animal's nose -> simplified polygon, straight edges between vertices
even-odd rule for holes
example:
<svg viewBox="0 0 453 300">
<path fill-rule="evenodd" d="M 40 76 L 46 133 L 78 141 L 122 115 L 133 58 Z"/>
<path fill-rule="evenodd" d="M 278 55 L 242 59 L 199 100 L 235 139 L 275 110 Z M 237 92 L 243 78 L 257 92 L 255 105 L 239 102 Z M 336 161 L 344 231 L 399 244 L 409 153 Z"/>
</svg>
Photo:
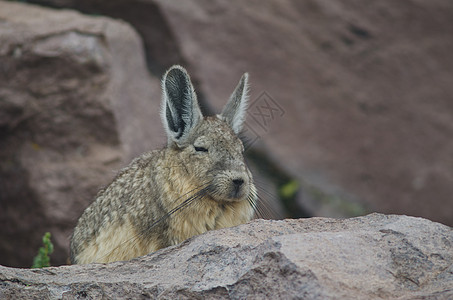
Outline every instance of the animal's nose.
<svg viewBox="0 0 453 300">
<path fill-rule="evenodd" d="M 240 187 L 244 182 L 245 181 L 241 178 L 237 178 L 232 180 L 233 184 L 237 187 Z"/>
</svg>

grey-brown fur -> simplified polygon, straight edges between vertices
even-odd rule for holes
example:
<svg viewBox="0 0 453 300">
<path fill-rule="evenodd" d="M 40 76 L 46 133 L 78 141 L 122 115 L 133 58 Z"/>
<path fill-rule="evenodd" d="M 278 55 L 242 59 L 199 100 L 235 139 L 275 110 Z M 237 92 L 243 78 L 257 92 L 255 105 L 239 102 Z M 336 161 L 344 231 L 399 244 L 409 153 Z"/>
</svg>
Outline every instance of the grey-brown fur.
<svg viewBox="0 0 453 300">
<path fill-rule="evenodd" d="M 252 218 L 257 197 L 251 174 L 243 160 L 243 144 L 237 136 L 242 127 L 247 105 L 247 85 L 248 75 L 244 74 L 220 116 L 202 117 L 190 78 L 186 71 L 180 66 L 172 66 L 164 76 L 162 83 L 163 92 L 162 111 L 162 119 L 168 138 L 168 144 L 166 148 L 145 153 L 121 171 L 109 186 L 99 192 L 95 200 L 80 217 L 71 239 L 71 263 L 109 262 L 129 259 L 155 251 L 161 248 L 179 243 L 192 236 L 213 229 L 237 225 L 246 222 Z"/>
</svg>

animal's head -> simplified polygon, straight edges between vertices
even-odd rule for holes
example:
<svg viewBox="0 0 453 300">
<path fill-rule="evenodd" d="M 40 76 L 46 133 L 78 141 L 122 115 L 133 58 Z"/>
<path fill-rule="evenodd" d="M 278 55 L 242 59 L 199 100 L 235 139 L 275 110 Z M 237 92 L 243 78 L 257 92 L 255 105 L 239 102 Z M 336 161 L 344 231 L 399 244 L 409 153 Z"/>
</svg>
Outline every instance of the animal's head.
<svg viewBox="0 0 453 300">
<path fill-rule="evenodd" d="M 248 73 L 243 75 L 223 110 L 221 114 L 204 118 L 199 107 L 194 89 L 189 76 L 185 69 L 179 66 L 173 66 L 164 75 L 162 83 L 163 94 L 162 111 L 162 119 L 168 138 L 168 147 L 176 150 L 182 159 L 184 166 L 178 166 L 183 168 L 202 186 L 208 186 L 207 192 L 215 201 L 235 201 L 250 200 L 256 198 L 256 193 L 251 174 L 246 165 L 243 158 L 244 147 L 242 142 L 237 136 L 243 125 L 248 101 L 247 89 Z"/>
</svg>

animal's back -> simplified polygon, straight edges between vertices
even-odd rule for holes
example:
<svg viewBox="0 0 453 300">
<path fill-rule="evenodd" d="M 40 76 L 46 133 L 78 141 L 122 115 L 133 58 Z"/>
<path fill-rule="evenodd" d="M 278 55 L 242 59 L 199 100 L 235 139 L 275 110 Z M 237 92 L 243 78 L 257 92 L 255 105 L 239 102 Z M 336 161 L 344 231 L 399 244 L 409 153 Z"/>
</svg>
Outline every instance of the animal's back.
<svg viewBox="0 0 453 300">
<path fill-rule="evenodd" d="M 167 245 L 151 244 L 142 243 L 137 222 L 141 215 L 146 215 L 145 208 L 148 212 L 147 219 L 159 217 L 155 215 L 161 210 L 156 209 L 157 201 L 148 201 L 155 193 L 152 188 L 152 178 L 151 174 L 155 172 L 154 166 L 161 153 L 154 151 L 145 154 L 136 159 L 128 166 L 120 171 L 111 184 L 99 192 L 95 200 L 84 212 L 80 218 L 74 231 L 71 241 L 71 263 L 105 262 L 130 259 L 141 255 L 146 251 L 151 252 Z M 159 230 L 158 226 L 163 226 L 158 224 L 155 230 Z"/>
</svg>

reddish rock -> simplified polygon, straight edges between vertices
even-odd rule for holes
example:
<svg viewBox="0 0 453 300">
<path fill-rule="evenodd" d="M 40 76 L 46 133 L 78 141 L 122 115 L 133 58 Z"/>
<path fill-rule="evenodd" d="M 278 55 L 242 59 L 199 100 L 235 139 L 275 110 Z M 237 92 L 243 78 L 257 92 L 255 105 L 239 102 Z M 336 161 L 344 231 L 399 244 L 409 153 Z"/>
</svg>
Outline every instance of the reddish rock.
<svg viewBox="0 0 453 300">
<path fill-rule="evenodd" d="M 123 1 L 37 1 L 59 6 L 75 7 L 83 11 L 100 13 L 122 18 L 135 25 L 144 39 L 150 65 L 167 65 L 176 62 L 184 62 L 199 84 L 199 91 L 219 108 L 233 86 L 236 78 L 246 70 L 251 73 L 252 99 L 258 100 L 254 105 L 262 111 L 251 111 L 255 119 L 249 117 L 249 126 L 267 153 L 281 168 L 294 175 L 304 188 L 301 205 L 317 215 L 335 215 L 330 198 L 347 200 L 335 206 L 356 202 L 372 210 L 422 216 L 453 225 L 453 158 L 453 126 L 451 98 L 453 91 L 453 38 L 453 4 L 447 0 L 397 2 L 389 0 L 375 2 L 355 0 L 339 1 L 249 1 L 245 2 L 199 1 Z M 263 91 L 279 105 L 271 112 L 260 99 Z M 326 201 L 316 198 L 312 191 L 320 191 Z"/>
<path fill-rule="evenodd" d="M 12 2 L 0 2 L 0 111 L 0 218 L 0 241 L 0 264 L 14 266 L 29 267 L 41 244 L 41 238 L 46 231 L 50 231 L 56 249 L 50 260 L 53 265 L 65 264 L 68 254 L 69 237 L 77 219 L 92 200 L 99 188 L 107 184 L 119 168 L 129 162 L 130 158 L 146 150 L 162 145 L 165 141 L 161 133 L 159 113 L 160 92 L 158 80 L 150 78 L 146 70 L 141 42 L 134 30 L 127 24 L 101 17 L 87 17 L 75 12 L 51 10 Z"/>
<path fill-rule="evenodd" d="M 264 118 L 269 122 L 264 127 L 253 125 L 269 154 L 283 167 L 309 186 L 314 185 L 327 193 L 338 194 L 367 206 L 372 210 L 421 216 L 453 225 L 453 117 L 451 97 L 453 93 L 453 38 L 453 4 L 449 1 L 407 1 L 403 3 L 392 1 L 308 1 L 254 1 L 250 2 L 188 1 L 182 6 L 173 1 L 158 1 L 180 43 L 183 55 L 193 68 L 193 73 L 201 82 L 204 95 L 220 104 L 231 87 L 227 83 L 244 71 L 250 71 L 252 86 L 252 99 L 258 99 L 262 92 L 266 92 L 284 113 Z M 271 114 L 262 101 L 261 113 Z"/>
</svg>

